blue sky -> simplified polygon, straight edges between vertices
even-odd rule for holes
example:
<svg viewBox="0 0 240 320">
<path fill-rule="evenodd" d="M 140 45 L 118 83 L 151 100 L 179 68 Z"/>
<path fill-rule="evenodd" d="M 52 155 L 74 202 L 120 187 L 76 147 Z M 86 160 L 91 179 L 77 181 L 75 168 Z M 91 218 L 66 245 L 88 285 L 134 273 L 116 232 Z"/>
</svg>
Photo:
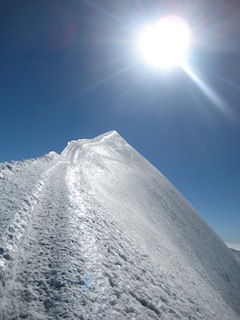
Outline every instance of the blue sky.
<svg viewBox="0 0 240 320">
<path fill-rule="evenodd" d="M 112 1 L 108 0 L 90 1 L 61 0 L 53 1 L 26 0 L 22 2 L 5 0 L 0 3 L 0 132 L 1 141 L 0 161 L 18 160 L 42 155 L 52 150 L 60 153 L 69 140 L 94 137 L 109 130 L 116 130 L 136 149 L 154 165 L 171 181 L 221 237 L 226 241 L 240 243 L 240 59 L 239 21 L 240 1 L 229 2 L 223 1 L 167 1 L 154 1 L 140 0 Z M 225 101 L 222 109 L 202 91 L 196 83 L 181 69 L 165 72 L 154 69 L 144 62 L 136 44 L 136 36 L 141 27 L 167 14 L 178 14 L 187 20 L 192 30 L 193 43 L 189 58 L 189 65 L 208 88 Z"/>
</svg>

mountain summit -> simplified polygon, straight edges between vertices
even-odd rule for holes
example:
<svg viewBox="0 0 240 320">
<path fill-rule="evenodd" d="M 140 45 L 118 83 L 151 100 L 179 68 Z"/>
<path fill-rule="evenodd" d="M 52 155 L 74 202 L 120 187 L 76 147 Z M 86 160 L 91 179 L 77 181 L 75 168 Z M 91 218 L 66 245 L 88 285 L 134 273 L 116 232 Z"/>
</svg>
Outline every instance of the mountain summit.
<svg viewBox="0 0 240 320">
<path fill-rule="evenodd" d="M 240 319 L 240 265 L 226 246 L 184 198 L 164 176 L 127 143 L 117 132 L 113 131 L 90 140 L 84 139 L 70 142 L 60 155 L 53 152 L 39 158 L 0 164 L 0 320 L 54 320 L 58 319 L 85 320 L 200 319 L 233 320 Z"/>
</svg>

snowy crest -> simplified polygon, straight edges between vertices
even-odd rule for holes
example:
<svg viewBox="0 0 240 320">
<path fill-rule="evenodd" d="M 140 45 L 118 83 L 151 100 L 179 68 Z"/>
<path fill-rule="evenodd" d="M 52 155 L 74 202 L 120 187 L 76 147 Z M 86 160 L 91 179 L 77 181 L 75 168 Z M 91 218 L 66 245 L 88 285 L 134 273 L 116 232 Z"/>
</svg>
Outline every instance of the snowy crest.
<svg viewBox="0 0 240 320">
<path fill-rule="evenodd" d="M 128 319 L 142 320 L 149 319 L 240 319 L 240 265 L 230 251 L 200 216 L 165 177 L 135 150 L 114 130 L 96 138 L 70 141 L 60 156 L 53 152 L 41 158 L 18 162 L 0 164 L 1 209 L 0 214 L 0 319 L 67 319 L 71 320 Z"/>
</svg>

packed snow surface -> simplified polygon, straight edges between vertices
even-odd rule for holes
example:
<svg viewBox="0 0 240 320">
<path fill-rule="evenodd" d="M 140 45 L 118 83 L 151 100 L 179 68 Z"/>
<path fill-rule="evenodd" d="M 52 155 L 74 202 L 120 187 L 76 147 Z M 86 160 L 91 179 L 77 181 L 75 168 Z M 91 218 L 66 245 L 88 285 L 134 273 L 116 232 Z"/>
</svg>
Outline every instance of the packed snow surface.
<svg viewBox="0 0 240 320">
<path fill-rule="evenodd" d="M 45 320 L 65 319 L 78 320 L 110 320 L 183 319 L 200 319 L 235 320 L 240 319 L 240 264 L 227 247 L 167 179 L 148 162 L 114 131 L 90 140 L 79 140 L 70 142 L 60 155 L 53 152 L 40 158 L 0 164 L 0 320 Z"/>
</svg>

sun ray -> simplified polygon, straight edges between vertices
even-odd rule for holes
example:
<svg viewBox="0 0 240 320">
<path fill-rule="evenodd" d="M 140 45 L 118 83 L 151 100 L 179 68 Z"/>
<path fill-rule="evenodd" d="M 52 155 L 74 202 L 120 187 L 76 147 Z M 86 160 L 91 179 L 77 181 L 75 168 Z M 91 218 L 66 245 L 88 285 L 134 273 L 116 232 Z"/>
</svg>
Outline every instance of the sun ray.
<svg viewBox="0 0 240 320">
<path fill-rule="evenodd" d="M 132 64 L 104 78 L 90 86 L 86 88 L 77 95 L 81 95 L 86 94 L 90 92 L 98 87 L 99 87 L 119 76 L 132 69 L 138 65 L 138 63 L 134 63 L 136 64 Z"/>
<path fill-rule="evenodd" d="M 235 113 L 230 107 L 216 92 L 200 79 L 198 75 L 190 69 L 190 67 L 185 64 L 180 65 L 182 68 L 186 73 L 194 82 L 202 92 L 212 103 L 218 110 L 219 111 L 226 116 L 231 118 L 232 120 L 237 118 Z"/>
</svg>

